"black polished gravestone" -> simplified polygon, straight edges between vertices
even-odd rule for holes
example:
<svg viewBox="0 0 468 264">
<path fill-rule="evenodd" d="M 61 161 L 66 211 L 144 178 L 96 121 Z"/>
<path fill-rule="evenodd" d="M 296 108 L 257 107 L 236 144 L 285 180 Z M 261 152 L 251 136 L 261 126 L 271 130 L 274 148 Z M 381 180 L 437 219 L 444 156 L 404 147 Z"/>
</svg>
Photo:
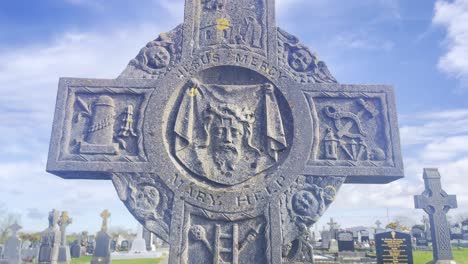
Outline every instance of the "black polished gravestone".
<svg viewBox="0 0 468 264">
<path fill-rule="evenodd" d="M 446 215 L 450 209 L 457 208 L 457 201 L 455 195 L 449 195 L 442 189 L 441 182 L 441 177 L 437 169 L 424 169 L 424 173 L 423 176 L 425 184 L 425 190 L 422 195 L 418 195 L 414 197 L 415 204 L 415 208 L 422 209 L 429 215 L 434 258 L 433 263 L 438 264 L 454 264 L 450 235 L 450 227 Z"/>
<path fill-rule="evenodd" d="M 184 23 L 168 33 L 162 34 L 143 48 L 118 79 L 104 80 L 64 78 L 60 80 L 58 97 L 47 170 L 66 179 L 101 179 L 112 180 L 119 196 L 134 216 L 149 230 L 170 244 L 170 263 L 300 263 L 312 263 L 312 247 L 307 230 L 316 222 L 334 200 L 343 183 L 385 184 L 404 177 L 393 88 L 380 85 L 339 85 L 323 62 L 294 36 L 276 27 L 275 18 L 275 0 L 186 0 Z"/>
<path fill-rule="evenodd" d="M 343 231 L 338 233 L 337 234 L 337 239 L 339 252 L 350 251 L 354 251 L 355 249 L 355 240 L 353 237 L 353 232 L 349 231 Z"/>
<path fill-rule="evenodd" d="M 369 231 L 365 230 L 361 230 L 360 233 L 361 236 L 360 243 L 369 243 L 370 241 L 370 235 Z"/>
<path fill-rule="evenodd" d="M 375 235 L 376 250 L 377 260 L 377 264 L 413 264 L 413 256 L 411 238 L 409 234 L 393 231 L 389 232 L 381 233 Z"/>
<path fill-rule="evenodd" d="M 416 243 L 416 246 L 420 246 L 425 247 L 429 246 L 429 242 L 426 237 L 426 233 L 424 231 L 424 226 L 418 225 L 414 226 L 413 226 L 411 230 L 411 234 L 414 239 Z"/>
<path fill-rule="evenodd" d="M 451 240 L 462 240 L 463 238 L 463 232 L 461 224 L 456 224 L 450 228 L 450 236 Z"/>
</svg>

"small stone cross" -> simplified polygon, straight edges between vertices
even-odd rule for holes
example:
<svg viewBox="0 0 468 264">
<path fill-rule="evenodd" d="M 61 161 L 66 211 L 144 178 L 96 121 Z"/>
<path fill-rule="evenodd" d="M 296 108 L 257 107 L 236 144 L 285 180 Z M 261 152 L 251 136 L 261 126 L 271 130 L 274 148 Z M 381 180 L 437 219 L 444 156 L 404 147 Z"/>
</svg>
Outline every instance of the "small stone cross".
<svg viewBox="0 0 468 264">
<path fill-rule="evenodd" d="M 62 246 L 65 246 L 66 238 L 66 229 L 72 222 L 72 218 L 70 218 L 68 212 L 66 211 L 62 212 L 62 213 L 58 222 L 59 227 L 60 225 L 61 237 L 61 242 Z"/>
<path fill-rule="evenodd" d="M 111 215 L 109 211 L 107 209 L 103 211 L 100 215 L 101 216 L 103 220 L 102 219 L 102 224 L 101 231 L 106 232 L 107 232 L 108 226 L 108 219 L 109 219 Z"/>
<path fill-rule="evenodd" d="M 380 220 L 377 220 L 375 223 L 377 227 L 377 229 L 380 229 L 382 224 Z"/>
<path fill-rule="evenodd" d="M 13 232 L 12 236 L 14 237 L 17 236 L 18 231 L 22 228 L 16 221 L 14 224 L 9 227 L 9 229 Z"/>
<path fill-rule="evenodd" d="M 441 177 L 437 169 L 424 169 L 424 174 L 425 190 L 422 195 L 418 195 L 414 197 L 415 203 L 415 208 L 424 210 L 429 216 L 431 226 L 431 230 L 434 252 L 433 250 L 434 262 L 443 261 L 448 261 L 453 260 L 453 256 L 450 241 L 450 235 L 449 224 L 446 217 L 448 211 L 453 208 L 457 208 L 457 201 L 455 195 L 449 195 L 441 188 Z"/>
<path fill-rule="evenodd" d="M 53 229 L 54 228 L 56 227 L 59 217 L 59 212 L 54 209 L 55 210 L 52 210 L 49 214 L 49 219 L 48 217 L 49 223 L 49 228 Z"/>
<path fill-rule="evenodd" d="M 334 230 L 336 227 L 337 223 L 336 221 L 335 223 L 333 218 L 331 218 L 329 223 L 326 223 L 330 226 L 330 230 Z"/>
</svg>

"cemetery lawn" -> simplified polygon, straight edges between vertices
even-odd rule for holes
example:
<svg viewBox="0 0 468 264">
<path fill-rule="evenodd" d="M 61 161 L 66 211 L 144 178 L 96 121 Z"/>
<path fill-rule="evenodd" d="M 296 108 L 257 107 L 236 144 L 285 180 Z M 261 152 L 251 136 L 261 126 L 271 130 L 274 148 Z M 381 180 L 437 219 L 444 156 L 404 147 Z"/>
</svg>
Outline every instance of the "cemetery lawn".
<svg viewBox="0 0 468 264">
<path fill-rule="evenodd" d="M 414 253 L 413 251 L 414 259 L 414 264 L 425 264 L 432 260 L 432 251 L 415 251 Z M 457 264 L 468 264 L 468 248 L 465 248 L 461 250 L 454 248 L 453 251 L 454 257 Z"/>
<path fill-rule="evenodd" d="M 115 264 L 159 264 L 161 260 L 162 259 L 130 259 L 128 260 L 112 260 L 112 263 Z M 78 259 L 72 259 L 72 260 L 71 264 L 89 264 L 91 261 L 92 257 L 90 256 L 86 256 Z"/>
</svg>

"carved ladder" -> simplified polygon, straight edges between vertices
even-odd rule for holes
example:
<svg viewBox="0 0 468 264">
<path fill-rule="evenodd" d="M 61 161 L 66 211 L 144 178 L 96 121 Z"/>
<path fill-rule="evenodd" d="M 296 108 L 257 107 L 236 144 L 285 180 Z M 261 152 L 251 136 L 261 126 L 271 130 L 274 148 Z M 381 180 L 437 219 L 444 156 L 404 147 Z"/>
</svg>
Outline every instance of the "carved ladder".
<svg viewBox="0 0 468 264">
<path fill-rule="evenodd" d="M 221 233 L 221 225 L 216 225 L 215 232 L 215 238 L 214 255 L 213 253 L 214 259 L 213 264 L 239 264 L 239 243 L 238 239 L 239 235 L 239 228 L 236 223 L 232 228 L 232 234 Z M 230 245 L 232 245 L 231 249 L 223 247 L 224 243 L 222 242 L 225 241 L 228 240 Z M 222 254 L 229 254 L 230 258 L 226 261 Z"/>
</svg>

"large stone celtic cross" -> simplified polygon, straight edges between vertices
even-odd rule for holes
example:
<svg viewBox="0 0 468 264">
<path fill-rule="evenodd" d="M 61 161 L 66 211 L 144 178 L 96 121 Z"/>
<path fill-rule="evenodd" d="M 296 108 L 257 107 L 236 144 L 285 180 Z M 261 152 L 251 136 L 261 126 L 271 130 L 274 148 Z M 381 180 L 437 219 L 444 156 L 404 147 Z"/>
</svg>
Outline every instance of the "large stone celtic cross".
<svg viewBox="0 0 468 264">
<path fill-rule="evenodd" d="M 145 227 L 170 244 L 170 263 L 312 263 L 312 250 L 307 231 L 319 218 L 333 201 L 342 183 L 388 183 L 403 176 L 393 90 L 386 86 L 340 85 L 329 72 L 326 65 L 295 37 L 275 26 L 275 0 L 186 0 L 185 23 L 147 44 L 116 80 L 61 79 L 47 171 L 67 179 L 107 179 L 113 181 L 119 196 L 131 212 Z"/>
</svg>

